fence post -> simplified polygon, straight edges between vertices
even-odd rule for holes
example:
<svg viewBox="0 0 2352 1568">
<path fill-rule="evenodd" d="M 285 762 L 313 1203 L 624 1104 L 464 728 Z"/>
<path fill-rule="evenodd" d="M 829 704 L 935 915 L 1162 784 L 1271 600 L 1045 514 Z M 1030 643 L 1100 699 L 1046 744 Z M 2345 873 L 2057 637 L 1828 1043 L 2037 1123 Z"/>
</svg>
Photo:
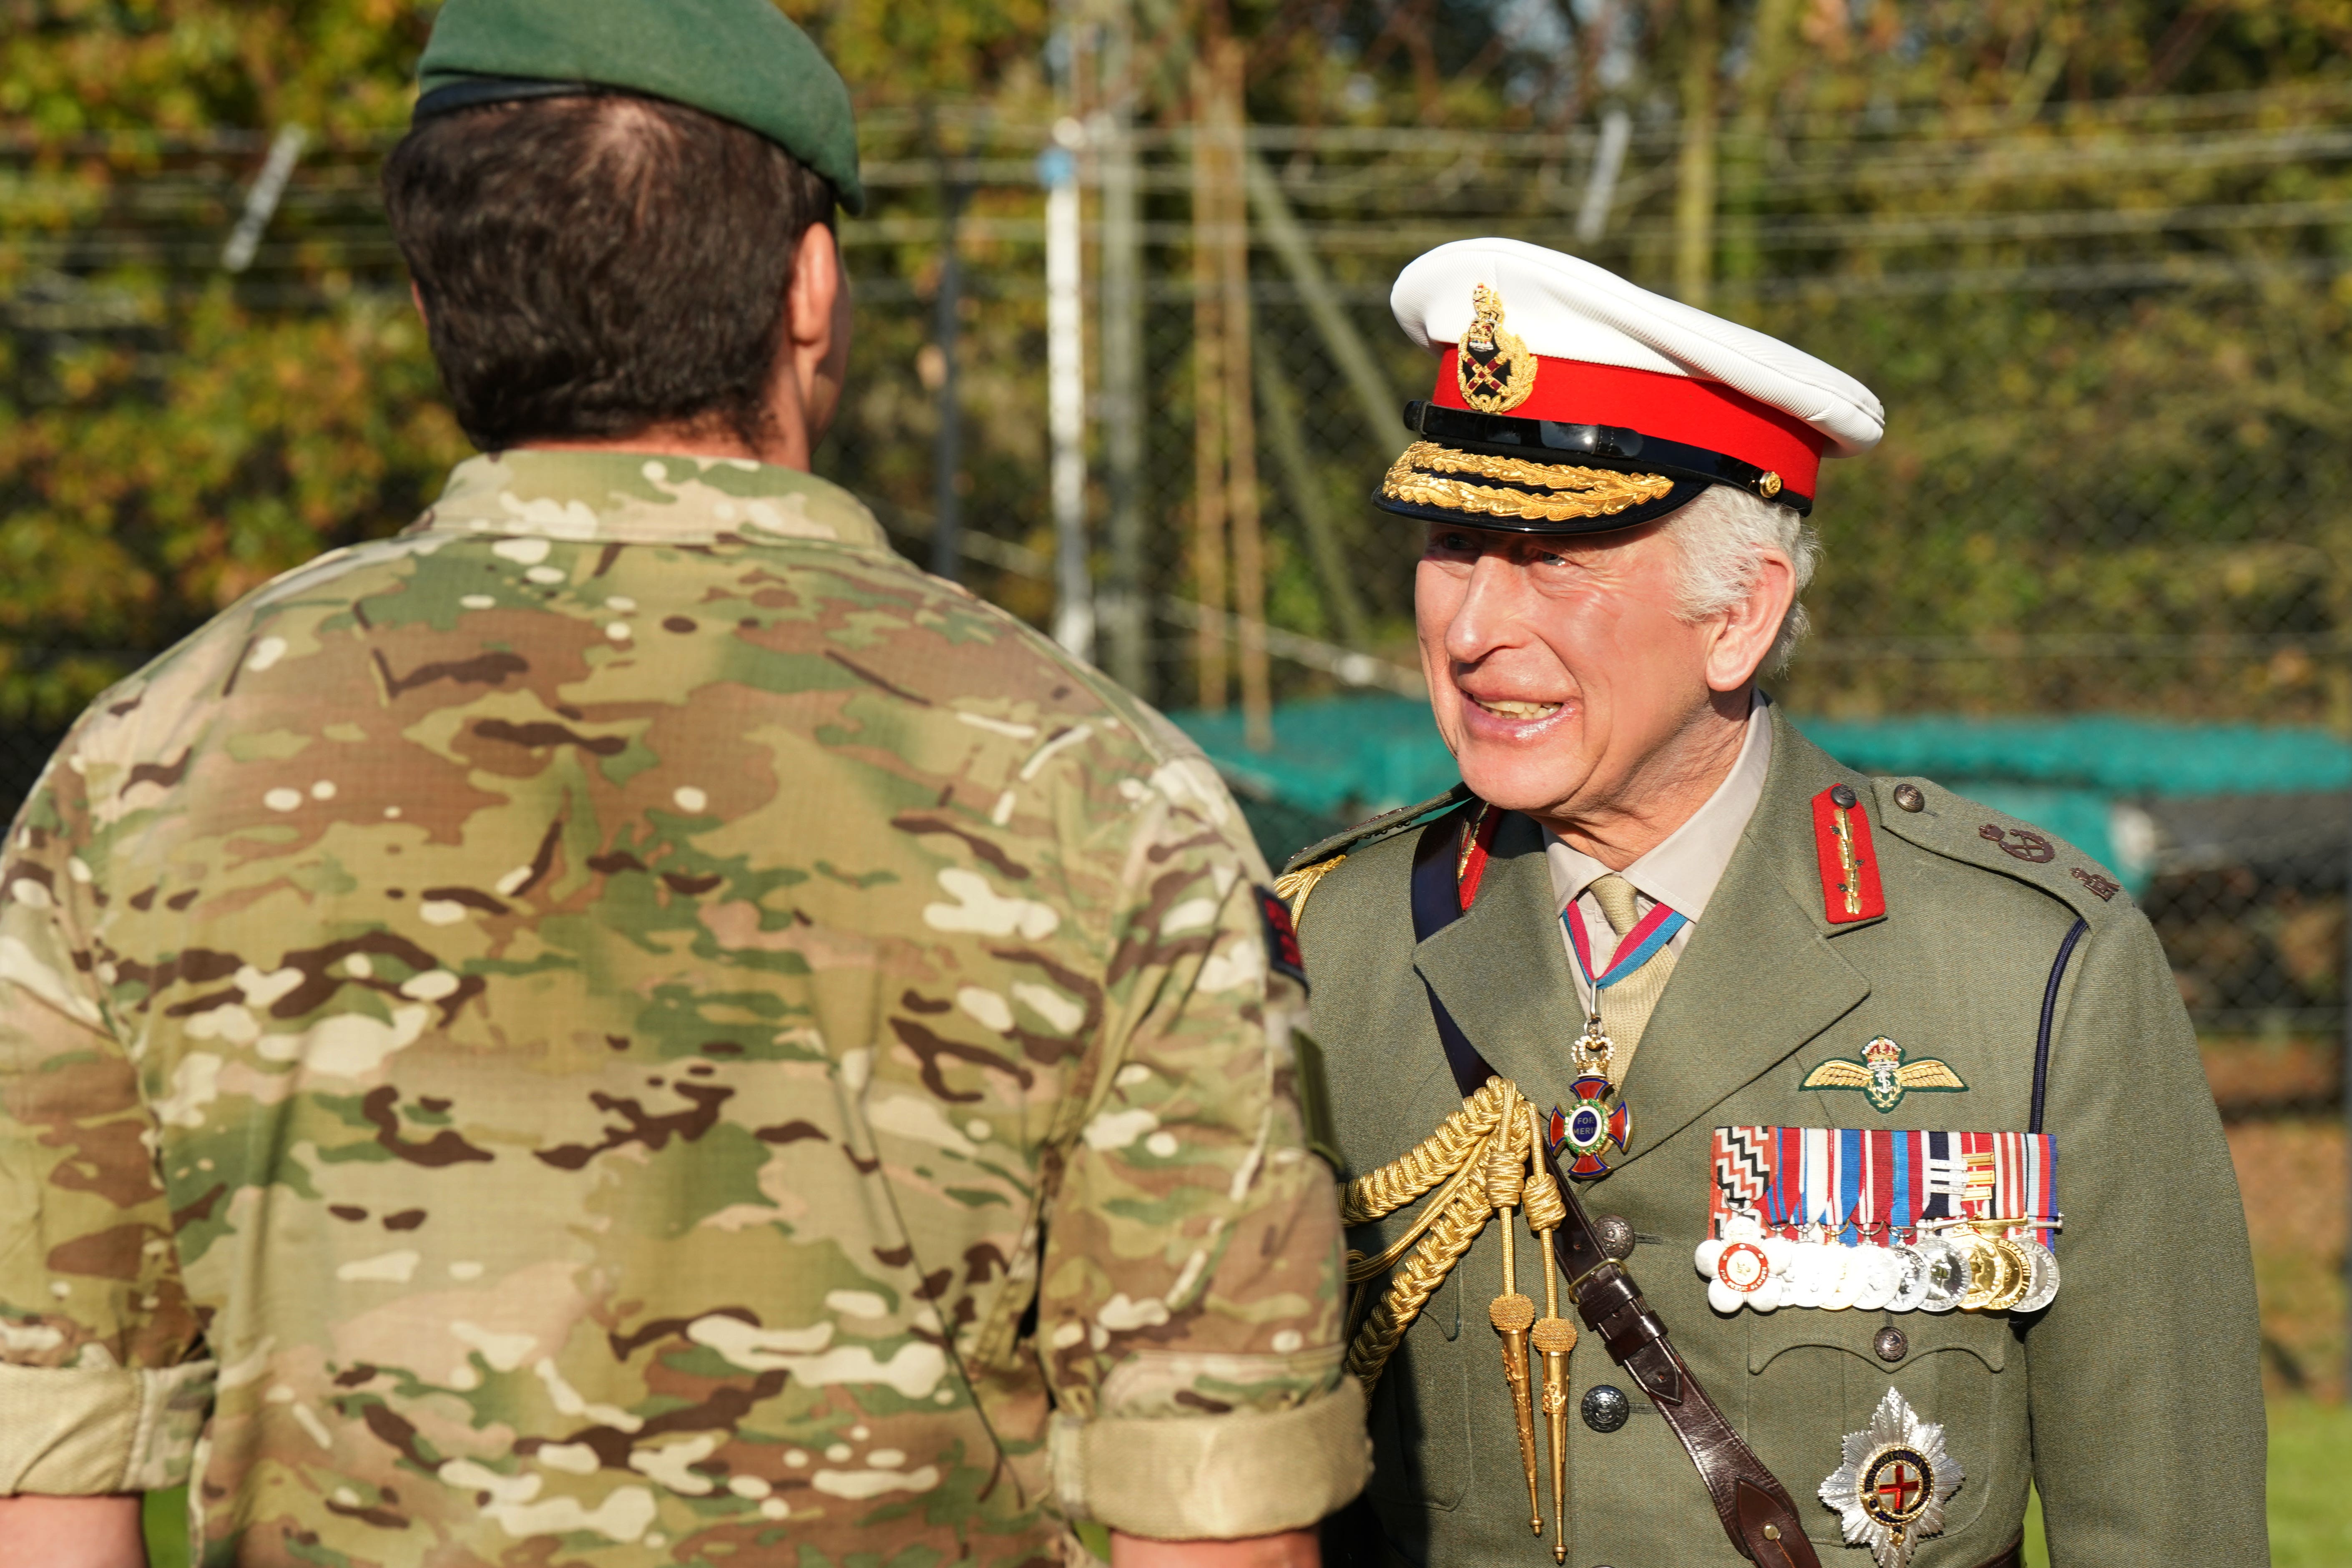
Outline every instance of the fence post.
<svg viewBox="0 0 2352 1568">
<path fill-rule="evenodd" d="M 1227 700 L 1224 615 L 1229 607 L 1225 559 L 1225 523 L 1223 300 L 1218 279 L 1216 236 L 1223 218 L 1220 184 L 1213 170 L 1218 155 L 1208 125 L 1208 108 L 1215 88 L 1207 67 L 1196 58 L 1192 66 L 1192 121 L 1187 144 L 1190 162 L 1192 235 L 1194 471 L 1192 563 L 1196 597 L 1207 612 L 1195 626 L 1198 706 L 1206 712 L 1223 712 Z"/>
<path fill-rule="evenodd" d="M 1346 310 L 1274 174 L 1255 151 L 1244 151 L 1244 171 L 1257 223 L 1299 292 L 1299 296 L 1357 401 L 1375 446 L 1386 458 L 1402 449 L 1408 438 L 1401 421 L 1402 404 L 1356 323 Z"/>
<path fill-rule="evenodd" d="M 1227 516 L 1232 537 L 1234 605 L 1238 623 L 1238 664 L 1246 745 L 1263 752 L 1272 747 L 1270 675 L 1265 633 L 1265 573 L 1252 367 L 1255 352 L 1251 295 L 1250 232 L 1244 169 L 1246 158 L 1244 89 L 1245 46 L 1238 39 L 1226 36 L 1212 43 L 1210 55 L 1215 88 L 1213 124 L 1221 224 L 1218 254 L 1223 308 Z"/>
<path fill-rule="evenodd" d="M 1149 620 L 1145 597 L 1143 478 L 1145 418 L 1139 178 L 1133 136 L 1135 94 L 1130 6 L 1111 6 L 1100 58 L 1105 100 L 1091 120 L 1100 176 L 1101 244 L 1100 412 L 1108 495 L 1107 579 L 1097 606 L 1111 676 L 1130 689 L 1150 697 Z"/>
<path fill-rule="evenodd" d="M 283 126 L 274 138 L 263 167 L 248 195 L 247 205 L 224 249 L 220 265 L 232 275 L 247 271 L 256 258 L 260 241 L 277 210 L 310 134 L 299 123 Z"/>
<path fill-rule="evenodd" d="M 939 422 L 934 442 L 934 528 L 931 543 L 931 572 L 952 582 L 961 580 L 961 416 L 958 342 L 961 293 L 961 273 L 959 251 L 960 218 L 969 188 L 950 176 L 947 154 L 938 144 L 934 127 L 933 151 L 937 167 L 941 262 L 935 302 L 934 345 L 940 358 L 940 381 L 936 393 Z"/>
<path fill-rule="evenodd" d="M 1360 652 L 1370 647 L 1370 621 L 1353 577 L 1353 567 L 1332 517 L 1328 493 L 1300 418 L 1297 392 L 1285 374 L 1279 354 L 1255 357 L 1255 384 L 1268 426 L 1267 449 L 1272 453 L 1304 532 L 1322 595 L 1345 645 Z"/>
<path fill-rule="evenodd" d="M 1051 458 L 1049 492 L 1055 535 L 1056 603 L 1053 623 L 1054 639 L 1078 658 L 1092 659 L 1095 626 L 1085 527 L 1086 497 L 1081 202 L 1076 151 L 1086 141 L 1083 125 L 1066 116 L 1054 128 L 1056 143 L 1039 158 L 1040 179 L 1046 186 L 1046 253 L 1048 420 Z"/>
<path fill-rule="evenodd" d="M 1681 85 L 1682 132 L 1675 216 L 1675 292 L 1684 302 L 1701 309 L 1707 308 L 1714 261 L 1714 237 L 1717 198 L 1717 81 L 1721 68 L 1717 0 L 1687 0 L 1683 25 L 1685 49 Z"/>
</svg>

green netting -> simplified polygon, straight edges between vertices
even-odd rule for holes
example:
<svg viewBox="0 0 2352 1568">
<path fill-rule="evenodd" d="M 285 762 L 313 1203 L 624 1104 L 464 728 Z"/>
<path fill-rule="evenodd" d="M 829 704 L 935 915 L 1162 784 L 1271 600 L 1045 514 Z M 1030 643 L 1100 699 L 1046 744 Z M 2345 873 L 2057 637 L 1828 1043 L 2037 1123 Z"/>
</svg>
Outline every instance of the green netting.
<svg viewBox="0 0 2352 1568">
<path fill-rule="evenodd" d="M 2352 744 L 2321 729 L 2176 722 L 2102 714 L 2068 717 L 1979 720 L 1938 716 L 1867 721 L 1801 720 L 1805 733 L 1840 760 L 1874 773 L 1909 773 L 1941 779 L 2000 779 L 2095 790 L 2107 795 L 2142 798 L 2336 791 L 2352 786 Z"/>
<path fill-rule="evenodd" d="M 2059 835 L 2138 883 L 2145 871 L 2119 854 L 2109 826 L 2117 799 L 2332 791 L 2352 787 L 2352 744 L 2322 730 L 2169 722 L 2110 715 L 1977 720 L 1940 715 L 1871 721 L 1799 720 L 1802 731 L 1832 754 L 1863 772 L 1924 775 Z M 1275 713 L 1276 746 L 1263 753 L 1245 747 L 1238 713 L 1174 715 L 1245 797 L 1272 856 L 1310 842 L 1318 831 L 1439 793 L 1459 776 L 1422 702 L 1396 697 L 1361 696 L 1284 704 Z"/>
</svg>

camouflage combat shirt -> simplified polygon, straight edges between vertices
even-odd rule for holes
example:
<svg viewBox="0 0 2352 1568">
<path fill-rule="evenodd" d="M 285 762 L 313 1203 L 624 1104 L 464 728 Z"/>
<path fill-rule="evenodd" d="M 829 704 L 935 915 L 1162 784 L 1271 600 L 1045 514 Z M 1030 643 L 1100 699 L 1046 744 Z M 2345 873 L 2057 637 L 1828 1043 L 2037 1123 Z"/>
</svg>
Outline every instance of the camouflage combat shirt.
<svg viewBox="0 0 2352 1568">
<path fill-rule="evenodd" d="M 1303 1150 L 1291 1025 L 1304 998 L 1269 951 L 1261 861 L 1221 782 L 1164 721 L 1017 622 L 897 558 L 864 507 L 811 476 L 743 462 L 525 451 L 463 464 L 431 512 L 399 538 L 331 554 L 263 589 L 92 706 L 14 827 L 0 883 L 0 1492 L 87 1494 L 163 1489 L 191 1475 L 205 1563 L 476 1564 L 1034 1562 L 1067 1549 L 1072 1518 L 1165 1537 L 1236 1537 L 1307 1524 L 1355 1492 L 1367 1468 L 1360 1399 L 1339 1368 L 1340 1242 L 1329 1170 Z"/>
</svg>

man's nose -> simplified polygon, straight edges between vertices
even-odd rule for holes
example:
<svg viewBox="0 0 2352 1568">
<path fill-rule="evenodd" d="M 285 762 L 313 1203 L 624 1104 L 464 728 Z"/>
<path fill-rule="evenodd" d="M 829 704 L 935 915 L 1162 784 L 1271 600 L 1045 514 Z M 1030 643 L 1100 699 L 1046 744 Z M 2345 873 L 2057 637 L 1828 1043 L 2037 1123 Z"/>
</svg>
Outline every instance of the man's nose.
<svg viewBox="0 0 2352 1568">
<path fill-rule="evenodd" d="M 1519 569 L 1497 552 L 1482 552 L 1472 567 L 1467 584 L 1447 628 L 1445 647 L 1448 658 L 1458 663 L 1473 663 L 1512 640 L 1510 634 L 1518 620 L 1524 585 Z"/>
</svg>

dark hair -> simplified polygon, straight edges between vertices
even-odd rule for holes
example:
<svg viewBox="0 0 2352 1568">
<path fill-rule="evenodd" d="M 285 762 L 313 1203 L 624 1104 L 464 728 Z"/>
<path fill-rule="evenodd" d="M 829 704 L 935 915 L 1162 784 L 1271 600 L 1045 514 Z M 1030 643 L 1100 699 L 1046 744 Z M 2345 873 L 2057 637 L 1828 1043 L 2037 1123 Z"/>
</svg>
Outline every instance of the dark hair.
<svg viewBox="0 0 2352 1568">
<path fill-rule="evenodd" d="M 487 105 L 428 121 L 411 131 L 387 160 L 383 184 L 394 234 L 425 304 L 432 348 L 462 429 L 483 450 L 498 451 L 530 439 L 622 437 L 658 424 L 720 424 L 749 443 L 762 436 L 793 255 L 809 225 L 833 221 L 832 185 L 767 139 L 736 124 L 673 102 L 619 92 Z"/>
</svg>

